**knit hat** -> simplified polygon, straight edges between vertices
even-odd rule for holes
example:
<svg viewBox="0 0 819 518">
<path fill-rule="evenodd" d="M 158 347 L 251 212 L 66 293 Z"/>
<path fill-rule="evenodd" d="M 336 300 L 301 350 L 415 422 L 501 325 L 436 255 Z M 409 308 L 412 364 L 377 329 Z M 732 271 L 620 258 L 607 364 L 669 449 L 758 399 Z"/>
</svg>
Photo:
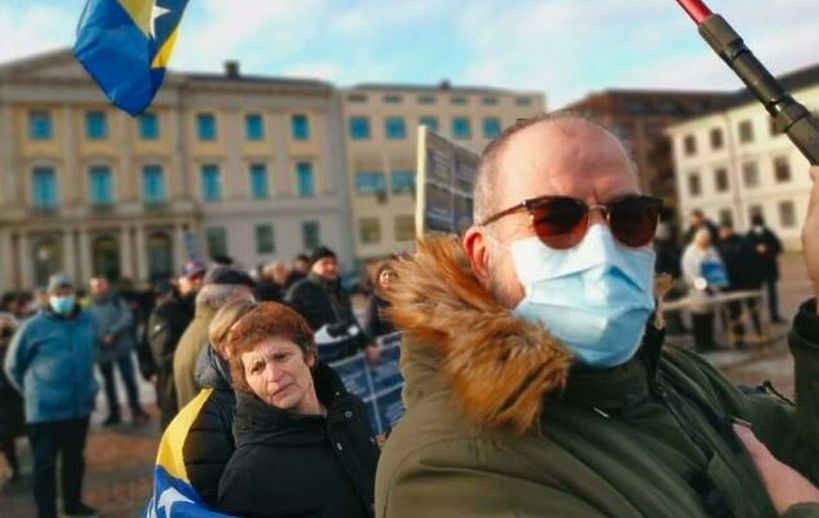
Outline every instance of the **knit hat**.
<svg viewBox="0 0 819 518">
<path fill-rule="evenodd" d="M 205 276 L 204 281 L 204 285 L 244 285 L 253 288 L 256 284 L 249 275 L 243 271 L 231 267 L 223 266 L 214 266 Z"/>
<path fill-rule="evenodd" d="M 310 264 L 311 266 L 321 259 L 328 258 L 337 259 L 336 254 L 329 248 L 325 246 L 320 246 L 311 253 L 310 259 Z"/>
</svg>

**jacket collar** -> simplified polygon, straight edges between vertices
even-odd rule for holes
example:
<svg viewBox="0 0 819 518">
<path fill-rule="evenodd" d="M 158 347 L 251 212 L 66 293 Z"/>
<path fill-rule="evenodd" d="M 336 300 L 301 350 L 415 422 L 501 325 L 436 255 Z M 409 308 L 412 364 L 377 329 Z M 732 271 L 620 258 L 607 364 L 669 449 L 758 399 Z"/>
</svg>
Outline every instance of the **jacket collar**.
<svg viewBox="0 0 819 518">
<path fill-rule="evenodd" d="M 418 241 L 416 254 L 398 261 L 395 266 L 396 276 L 385 296 L 391 306 L 386 315 L 404 333 L 401 364 L 405 380 L 404 398 L 408 409 L 420 400 L 436 392 L 448 392 L 462 413 L 472 422 L 483 428 L 506 428 L 522 433 L 533 429 L 539 421 L 545 401 L 562 398 L 564 391 L 572 398 L 588 396 L 602 380 L 614 381 L 610 390 L 617 390 L 621 383 L 629 386 L 640 377 L 647 388 L 647 365 L 656 365 L 656 359 L 646 363 L 645 355 L 659 355 L 659 345 L 652 344 L 651 351 L 641 353 L 637 359 L 617 369 L 597 370 L 574 367 L 570 351 L 543 328 L 518 318 L 497 302 L 472 274 L 460 242 L 446 236 Z"/>
</svg>

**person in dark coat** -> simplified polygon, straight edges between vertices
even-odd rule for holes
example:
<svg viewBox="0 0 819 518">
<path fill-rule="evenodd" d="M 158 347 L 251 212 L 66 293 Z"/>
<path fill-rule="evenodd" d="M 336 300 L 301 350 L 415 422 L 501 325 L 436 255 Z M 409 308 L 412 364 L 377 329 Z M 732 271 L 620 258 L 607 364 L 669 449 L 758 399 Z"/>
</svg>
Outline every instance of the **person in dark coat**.
<svg viewBox="0 0 819 518">
<path fill-rule="evenodd" d="M 692 242 L 697 231 L 701 228 L 705 228 L 708 230 L 712 243 L 716 243 L 718 240 L 718 229 L 715 223 L 707 218 L 701 210 L 696 209 L 691 212 L 689 219 L 689 226 L 683 237 L 683 242 L 688 243 Z"/>
<path fill-rule="evenodd" d="M 308 517 L 373 517 L 374 483 L 378 449 L 369 426 L 367 410 L 361 400 L 347 392 L 339 378 L 331 368 L 318 362 L 312 331 L 303 318 L 286 306 L 274 303 L 259 303 L 248 307 L 231 328 L 227 340 L 233 384 L 237 397 L 234 431 L 236 450 L 227 465 L 219 485 L 219 498 L 216 509 L 233 515 L 267 517 L 301 516 Z"/>
<path fill-rule="evenodd" d="M 285 301 L 304 318 L 319 338 L 326 335 L 333 340 L 332 345 L 326 347 L 320 342 L 321 358 L 328 361 L 351 356 L 363 348 L 370 362 L 378 361 L 378 348 L 362 330 L 353 313 L 349 295 L 342 289 L 338 276 L 338 266 L 335 253 L 327 247 L 318 247 L 311 256 L 311 268 L 308 276 L 292 286 L 285 297 Z"/>
<path fill-rule="evenodd" d="M 724 290 L 730 292 L 756 290 L 760 289 L 762 281 L 759 267 L 750 244 L 746 238 L 735 233 L 730 225 L 721 225 L 719 229 L 720 240 L 717 244 L 717 249 L 724 263 L 730 284 Z M 741 318 L 743 301 L 735 301 L 728 304 L 728 310 L 732 325 L 732 330 L 736 338 L 738 347 L 744 347 L 745 328 Z M 747 299 L 747 306 L 757 335 L 761 334 L 761 324 L 755 299 Z"/>
<path fill-rule="evenodd" d="M 305 278 L 309 272 L 310 268 L 310 257 L 304 254 L 298 254 L 295 258 L 287 278 L 285 289 L 287 290 L 295 284 Z"/>
<path fill-rule="evenodd" d="M 178 300 L 178 295 L 175 287 L 169 282 L 158 283 L 156 290 L 156 305 L 149 318 L 147 332 L 147 339 L 156 369 L 156 380 L 157 406 L 160 413 L 160 428 L 164 431 L 178 410 L 173 374 L 173 356 L 177 345 L 186 327 L 186 316 Z"/>
<path fill-rule="evenodd" d="M 0 449 L 5 457 L 10 474 L 8 484 L 17 484 L 21 479 L 20 463 L 17 456 L 15 440 L 20 437 L 25 435 L 25 422 L 22 399 L 19 394 L 10 383 L 4 371 L 0 368 Z M 13 315 L 6 313 L 0 313 L 0 366 L 4 361 L 8 347 L 13 335 L 17 328 L 17 322 Z"/>
<path fill-rule="evenodd" d="M 256 300 L 261 301 L 281 302 L 284 298 L 285 289 L 289 272 L 287 266 L 283 263 L 276 261 L 266 263 L 262 269 L 259 281 L 254 288 L 253 293 Z"/>
<path fill-rule="evenodd" d="M 388 289 L 390 281 L 394 274 L 391 261 L 387 260 L 380 263 L 376 269 L 374 277 L 375 281 L 375 288 L 368 305 L 367 314 L 367 326 L 366 333 L 373 338 L 393 333 L 397 330 L 383 313 L 389 306 L 388 302 L 380 295 Z"/>
<path fill-rule="evenodd" d="M 785 322 L 779 312 L 777 281 L 779 277 L 778 256 L 783 252 L 781 242 L 771 230 L 765 226 L 764 217 L 760 214 L 754 214 L 752 218 L 752 227 L 748 235 L 748 239 L 759 263 L 761 270 L 763 284 L 767 291 L 770 316 L 772 322 L 777 323 Z"/>
</svg>

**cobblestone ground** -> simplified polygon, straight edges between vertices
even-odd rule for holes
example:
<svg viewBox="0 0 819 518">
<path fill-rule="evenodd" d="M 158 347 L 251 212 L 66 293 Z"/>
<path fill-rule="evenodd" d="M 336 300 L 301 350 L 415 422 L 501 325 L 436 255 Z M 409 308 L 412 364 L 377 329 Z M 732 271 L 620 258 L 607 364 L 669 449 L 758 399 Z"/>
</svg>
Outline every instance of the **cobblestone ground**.
<svg viewBox="0 0 819 518">
<path fill-rule="evenodd" d="M 100 509 L 103 515 L 109 517 L 136 517 L 144 507 L 151 491 L 151 473 L 159 435 L 155 408 L 150 404 L 146 405 L 153 418 L 152 422 L 139 427 L 125 424 L 112 428 L 101 428 L 98 423 L 104 418 L 104 403 L 100 398 L 97 407 L 100 411 L 94 414 L 86 453 L 87 465 L 84 492 L 87 502 Z M 721 351 L 709 354 L 707 358 L 725 372 L 727 376 L 738 383 L 755 386 L 769 379 L 780 392 L 791 398 L 793 394 L 793 362 L 781 339 L 775 345 L 744 351 Z M 0 515 L 4 518 L 36 516 L 31 495 L 31 467 L 27 442 L 22 438 L 17 444 L 24 462 L 25 479 L 19 487 L 5 488 L 0 493 Z M 795 254 L 782 257 L 783 276 L 780 286 L 781 303 L 783 316 L 790 318 L 794 315 L 799 303 L 809 296 L 809 287 L 800 256 Z M 141 389 L 143 401 L 153 401 L 152 388 L 143 382 Z M 0 460 L 0 482 L 6 478 L 4 462 Z M 775 330 L 781 337 L 786 332 L 787 326 L 778 326 Z M 120 394 L 125 394 L 121 387 Z"/>
</svg>

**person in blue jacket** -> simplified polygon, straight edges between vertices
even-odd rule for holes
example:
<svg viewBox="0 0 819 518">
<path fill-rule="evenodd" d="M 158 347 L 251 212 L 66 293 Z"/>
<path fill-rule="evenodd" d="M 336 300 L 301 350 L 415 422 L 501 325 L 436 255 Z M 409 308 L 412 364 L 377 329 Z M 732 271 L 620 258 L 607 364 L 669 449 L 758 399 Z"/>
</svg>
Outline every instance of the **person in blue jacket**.
<svg viewBox="0 0 819 518">
<path fill-rule="evenodd" d="M 98 387 L 94 377 L 94 348 L 97 332 L 93 318 L 76 304 L 74 284 L 64 274 L 55 274 L 50 278 L 48 286 L 48 306 L 27 321 L 17 332 L 13 338 L 5 359 L 5 370 L 11 384 L 23 395 L 34 466 L 34 496 L 40 518 L 56 517 L 56 457 L 61 456 L 61 477 L 63 516 L 96 516 L 96 511 L 82 502 L 81 491 L 84 467 L 84 451 L 90 415 L 94 407 Z"/>
</svg>

